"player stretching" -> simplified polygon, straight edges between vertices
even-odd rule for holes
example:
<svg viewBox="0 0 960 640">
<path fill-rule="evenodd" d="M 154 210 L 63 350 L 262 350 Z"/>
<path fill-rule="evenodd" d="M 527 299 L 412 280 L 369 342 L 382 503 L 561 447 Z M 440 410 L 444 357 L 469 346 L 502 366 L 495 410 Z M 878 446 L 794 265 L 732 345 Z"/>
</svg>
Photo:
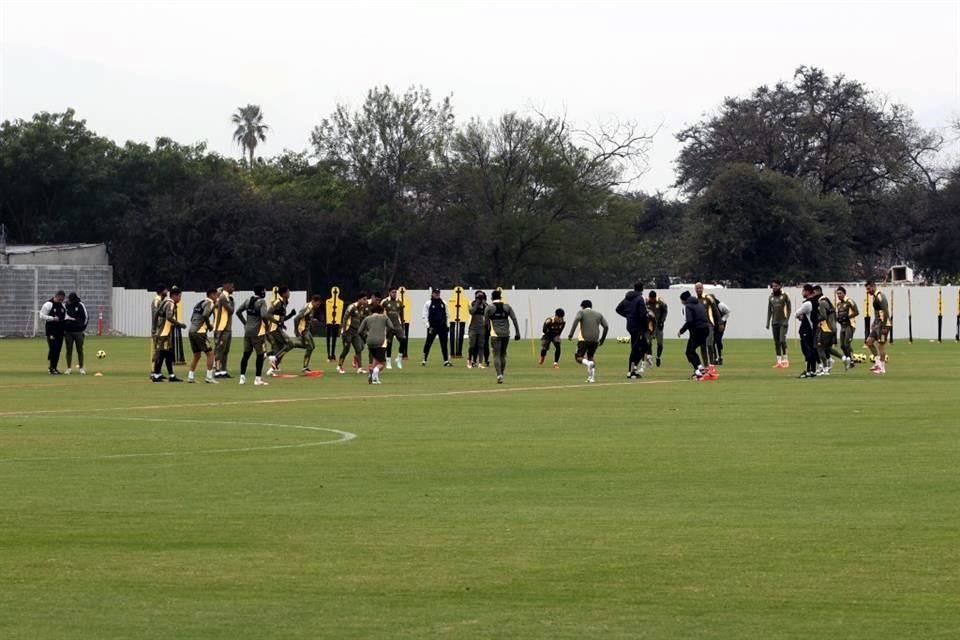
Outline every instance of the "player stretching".
<svg viewBox="0 0 960 640">
<path fill-rule="evenodd" d="M 264 386 L 269 384 L 262 379 L 263 366 L 265 358 L 268 308 L 268 304 L 265 299 L 265 289 L 261 286 L 254 288 L 254 295 L 236 310 L 236 315 L 244 325 L 244 352 L 241 360 L 239 384 L 245 384 L 247 367 L 251 354 L 256 353 L 255 375 L 254 386 Z"/>
<path fill-rule="evenodd" d="M 648 344 L 649 355 L 653 355 L 652 346 L 654 339 L 657 343 L 656 352 L 656 366 L 660 368 L 662 355 L 664 347 L 664 329 L 668 311 L 667 303 L 659 299 L 655 291 L 650 291 L 648 295 L 648 299 L 646 304 L 649 318 L 649 334 L 651 337 Z"/>
<path fill-rule="evenodd" d="M 312 332 L 311 323 L 321 308 L 322 302 L 322 298 L 319 294 L 314 294 L 309 301 L 297 314 L 294 319 L 294 327 L 295 335 L 299 342 L 298 346 L 304 349 L 304 353 L 302 373 L 306 374 L 312 372 L 309 367 L 312 354 L 315 348 L 315 344 Z"/>
<path fill-rule="evenodd" d="M 274 298 L 268 311 L 269 332 L 267 337 L 271 345 L 272 349 L 268 356 L 271 365 L 267 372 L 268 377 L 280 375 L 282 359 L 288 352 L 297 347 L 290 339 L 285 330 L 285 322 L 294 316 L 296 312 L 286 310 L 290 295 L 290 291 L 287 286 L 273 288 Z"/>
<path fill-rule="evenodd" d="M 567 339 L 572 339 L 576 332 L 578 336 L 577 349 L 575 355 L 575 360 L 587 368 L 587 383 L 595 383 L 596 373 L 596 366 L 595 355 L 598 348 L 603 345 L 609 330 L 608 323 L 601 313 L 592 309 L 592 302 L 588 300 L 583 300 L 572 325 Z"/>
<path fill-rule="evenodd" d="M 373 302 L 369 308 L 369 313 L 360 324 L 358 330 L 358 335 L 366 343 L 370 357 L 370 363 L 368 369 L 368 384 L 381 384 L 380 372 L 388 360 L 386 354 L 387 336 L 391 332 L 402 340 L 404 335 L 402 324 L 396 322 L 385 312 L 384 308 L 380 302 Z"/>
<path fill-rule="evenodd" d="M 214 375 L 214 355 L 208 339 L 209 333 L 213 328 L 211 317 L 215 311 L 215 305 L 219 292 L 217 288 L 211 288 L 206 291 L 206 297 L 195 305 L 192 311 L 188 333 L 188 337 L 192 352 L 192 359 L 189 367 L 187 381 L 189 383 L 195 383 L 195 374 L 196 368 L 202 355 L 206 355 L 206 369 L 205 382 L 215 384 Z"/>
<path fill-rule="evenodd" d="M 541 344 L 539 364 L 543 365 L 545 358 L 551 344 L 554 349 L 554 357 L 553 368 L 558 369 L 561 352 L 562 336 L 566 323 L 564 318 L 566 314 L 562 308 L 558 308 L 553 316 L 546 318 L 543 324 L 543 334 L 541 338 Z"/>
<path fill-rule="evenodd" d="M 337 372 L 341 374 L 345 373 L 343 366 L 347 355 L 352 347 L 354 351 L 353 366 L 357 373 L 363 373 L 361 356 L 363 351 L 363 341 L 358 334 L 359 327 L 366 314 L 365 312 L 367 296 L 366 292 L 361 292 L 355 301 L 345 308 L 343 314 L 341 322 L 341 336 L 342 348 L 337 367 Z"/>
</svg>

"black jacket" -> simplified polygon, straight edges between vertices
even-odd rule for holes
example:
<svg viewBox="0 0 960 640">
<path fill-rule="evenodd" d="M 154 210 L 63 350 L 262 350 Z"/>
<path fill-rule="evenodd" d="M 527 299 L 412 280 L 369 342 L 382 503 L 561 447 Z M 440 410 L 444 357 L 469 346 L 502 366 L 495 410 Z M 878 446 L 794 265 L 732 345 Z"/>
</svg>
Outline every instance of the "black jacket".
<svg viewBox="0 0 960 640">
<path fill-rule="evenodd" d="M 697 298 L 691 296 L 685 303 L 685 322 L 680 331 L 681 334 L 688 330 L 703 329 L 709 329 L 709 323 L 706 308 Z"/>
<path fill-rule="evenodd" d="M 643 331 L 647 328 L 647 313 L 646 304 L 641 292 L 635 291 L 629 291 L 616 308 L 616 312 L 627 319 L 627 331 L 631 333 Z"/>
<path fill-rule="evenodd" d="M 77 333 L 86 331 L 88 323 L 88 317 L 86 309 L 82 302 L 78 300 L 76 303 L 65 303 L 66 315 L 74 319 L 72 320 L 66 320 L 64 328 L 65 332 L 70 333 Z"/>
</svg>

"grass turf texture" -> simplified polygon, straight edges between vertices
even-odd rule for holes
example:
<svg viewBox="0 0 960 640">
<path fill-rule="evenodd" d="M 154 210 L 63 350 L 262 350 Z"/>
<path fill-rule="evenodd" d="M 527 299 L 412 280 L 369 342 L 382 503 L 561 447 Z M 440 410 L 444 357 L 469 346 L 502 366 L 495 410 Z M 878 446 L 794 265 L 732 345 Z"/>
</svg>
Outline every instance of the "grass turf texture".
<svg viewBox="0 0 960 640">
<path fill-rule="evenodd" d="M 338 375 L 324 362 L 325 378 L 276 380 L 268 387 L 147 383 L 145 339 L 89 339 L 86 351 L 106 350 L 108 359 L 86 363 L 104 377 L 50 377 L 44 371 L 42 340 L 3 340 L 0 351 L 0 638 L 435 638 L 954 638 L 960 634 L 960 499 L 956 479 L 959 428 L 956 416 L 956 344 L 894 344 L 886 378 L 872 377 L 864 367 L 827 378 L 799 381 L 799 352 L 790 370 L 772 370 L 772 344 L 731 340 L 719 382 L 692 382 L 678 341 L 668 342 L 665 365 L 640 383 L 624 379 L 627 346 L 609 343 L 598 354 L 598 384 L 588 386 L 567 342 L 560 371 L 534 364 L 529 343 L 512 343 L 506 385 L 496 386 L 493 371 L 418 365 L 417 343 L 404 370 L 384 372 L 384 385 L 371 388 L 359 374 Z M 332 433 L 258 425 L 326 426 L 358 434 L 351 442 L 297 448 L 261 449 L 337 439 Z M 243 453 L 201 451 L 256 447 Z"/>
</svg>

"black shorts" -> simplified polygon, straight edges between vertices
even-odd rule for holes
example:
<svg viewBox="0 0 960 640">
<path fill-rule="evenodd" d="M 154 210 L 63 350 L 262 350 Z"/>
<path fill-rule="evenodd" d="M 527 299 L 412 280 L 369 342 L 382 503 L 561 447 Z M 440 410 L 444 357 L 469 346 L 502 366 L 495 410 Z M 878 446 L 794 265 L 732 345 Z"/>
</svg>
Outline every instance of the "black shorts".
<svg viewBox="0 0 960 640">
<path fill-rule="evenodd" d="M 207 334 L 203 334 L 189 333 L 189 340 L 191 348 L 193 354 L 208 353 L 212 350 L 210 346 Z"/>
<path fill-rule="evenodd" d="M 385 347 L 379 346 L 369 346 L 368 344 L 368 349 L 370 357 L 373 361 L 380 362 L 386 362 L 386 351 Z"/>
<path fill-rule="evenodd" d="M 599 345 L 598 342 L 578 341 L 575 356 L 578 359 L 582 359 L 585 355 L 587 359 L 593 359 Z"/>
</svg>

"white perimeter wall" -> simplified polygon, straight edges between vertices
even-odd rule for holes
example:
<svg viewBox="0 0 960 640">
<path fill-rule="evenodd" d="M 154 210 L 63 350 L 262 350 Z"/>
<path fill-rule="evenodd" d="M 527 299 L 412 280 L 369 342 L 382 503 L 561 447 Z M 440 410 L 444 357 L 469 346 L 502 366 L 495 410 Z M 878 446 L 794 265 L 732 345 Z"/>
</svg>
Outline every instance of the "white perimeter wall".
<svg viewBox="0 0 960 640">
<path fill-rule="evenodd" d="M 539 337 L 542 321 L 558 307 L 565 309 L 569 327 L 582 299 L 591 299 L 594 308 L 605 315 L 611 327 L 610 337 L 626 335 L 625 320 L 615 313 L 615 308 L 624 295 L 626 290 L 591 289 L 538 290 L 504 290 L 504 299 L 515 309 L 523 337 Z M 889 287 L 880 287 L 892 302 L 896 338 L 906 340 L 908 327 L 908 292 L 912 300 L 913 334 L 915 339 L 934 339 L 937 335 L 937 287 Z M 764 329 L 769 289 L 721 289 L 714 292 L 732 311 L 726 334 L 727 339 L 750 338 L 768 338 L 770 333 Z M 148 336 L 150 332 L 150 304 L 154 294 L 148 291 L 113 288 L 112 331 L 131 336 Z M 669 304 L 669 313 L 665 333 L 666 337 L 674 337 L 683 323 L 682 306 L 678 298 L 684 289 L 657 290 L 657 294 Z M 421 319 L 423 305 L 429 297 L 429 290 L 407 291 L 407 296 L 411 309 L 411 338 L 425 337 L 425 326 Z M 942 287 L 944 302 L 943 339 L 953 340 L 956 332 L 957 286 Z M 202 292 L 184 292 L 182 300 L 187 321 L 191 308 L 205 296 Z M 863 287 L 847 286 L 848 294 L 855 299 L 864 316 L 865 291 Z M 306 291 L 291 292 L 291 308 L 299 309 L 306 302 Z M 796 307 L 802 299 L 799 288 L 785 288 Z M 249 291 L 239 291 L 234 294 L 238 305 L 253 293 Z M 243 328 L 235 317 L 233 332 L 240 337 Z M 793 321 L 789 334 L 796 337 L 797 327 Z M 451 295 L 450 290 L 443 290 L 443 297 L 447 301 Z M 834 288 L 826 287 L 826 294 L 833 296 Z M 468 301 L 473 299 L 473 290 L 467 292 Z M 858 334 L 863 334 L 860 322 Z"/>
</svg>

